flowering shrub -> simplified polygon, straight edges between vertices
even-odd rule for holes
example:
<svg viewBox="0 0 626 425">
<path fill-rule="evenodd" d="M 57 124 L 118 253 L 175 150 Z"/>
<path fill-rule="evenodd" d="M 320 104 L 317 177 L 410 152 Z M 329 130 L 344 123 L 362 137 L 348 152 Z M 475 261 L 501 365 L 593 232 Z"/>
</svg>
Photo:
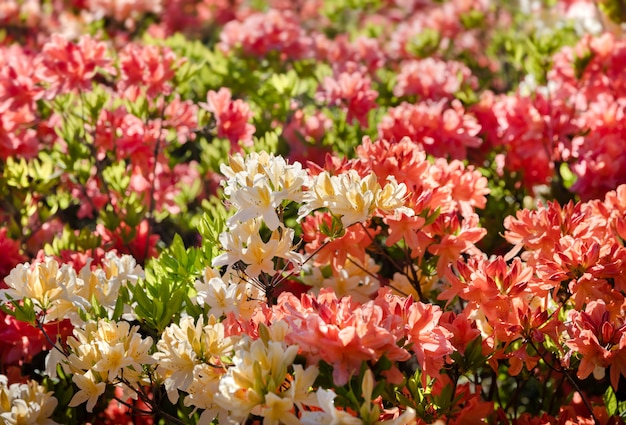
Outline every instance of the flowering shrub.
<svg viewBox="0 0 626 425">
<path fill-rule="evenodd" d="M 619 0 L 504 3 L 496 0 L 221 1 L 217 0 L 84 1 L 8 0 L 0 9 L 0 424 L 443 424 L 625 424 L 626 412 L 626 156 L 623 9 Z"/>
</svg>

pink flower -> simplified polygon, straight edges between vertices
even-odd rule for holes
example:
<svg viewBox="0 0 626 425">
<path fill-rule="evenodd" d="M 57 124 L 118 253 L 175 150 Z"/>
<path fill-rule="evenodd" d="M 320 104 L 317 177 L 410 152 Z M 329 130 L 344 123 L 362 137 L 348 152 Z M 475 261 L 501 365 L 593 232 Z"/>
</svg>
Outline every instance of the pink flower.
<svg viewBox="0 0 626 425">
<path fill-rule="evenodd" d="M 414 105 L 404 102 L 395 108 L 391 108 L 383 118 L 378 126 L 379 137 L 390 140 L 394 139 L 399 140 L 406 136 L 420 144 L 426 152 L 437 157 L 450 157 L 454 159 L 465 159 L 467 155 L 467 148 L 478 148 L 482 142 L 478 135 L 481 128 L 474 116 L 466 114 L 460 102 L 455 99 L 447 108 L 447 102 L 442 100 L 438 102 L 426 101 Z"/>
<path fill-rule="evenodd" d="M 428 247 L 428 251 L 433 254 L 439 256 L 437 263 L 437 272 L 439 276 L 443 276 L 448 265 L 452 263 L 461 257 L 461 253 L 475 253 L 479 250 L 473 245 L 480 240 L 487 234 L 487 230 L 478 226 L 478 214 L 473 214 L 460 222 L 456 215 L 452 214 L 440 214 L 430 227 L 428 231 L 435 236 L 435 242 Z"/>
<path fill-rule="evenodd" d="M 362 262 L 365 262 L 365 250 L 371 243 L 373 238 L 380 230 L 368 229 L 369 235 L 361 226 L 353 226 L 346 229 L 343 236 L 336 238 L 331 241 L 323 234 L 319 230 L 321 225 L 325 225 L 330 229 L 332 220 L 330 213 L 323 213 L 315 211 L 313 215 L 309 215 L 305 217 L 302 223 L 302 228 L 303 232 L 302 239 L 306 242 L 305 251 L 310 254 L 315 252 L 314 263 L 317 266 L 330 264 L 336 270 L 343 266 L 349 256 Z"/>
<path fill-rule="evenodd" d="M 322 34 L 314 34 L 313 41 L 316 59 L 331 65 L 336 73 L 347 72 L 358 70 L 361 72 L 373 73 L 378 69 L 383 66 L 387 58 L 380 44 L 379 39 L 360 36 L 354 40 L 350 40 L 348 36 L 344 34 L 340 34 L 331 40 Z"/>
<path fill-rule="evenodd" d="M 121 72 L 121 77 L 118 83 L 118 89 L 123 92 L 127 91 L 130 95 L 135 88 L 144 89 L 148 97 L 153 98 L 159 95 L 169 95 L 172 90 L 172 86 L 171 82 L 174 78 L 176 69 L 182 64 L 183 60 L 177 60 L 176 56 L 169 48 L 150 45 L 140 45 L 133 43 L 127 45 L 119 52 L 119 56 Z"/>
<path fill-rule="evenodd" d="M 348 297 L 337 299 L 332 290 L 322 289 L 317 299 L 304 293 L 299 300 L 289 293 L 284 293 L 279 297 L 277 309 L 285 312 L 284 319 L 291 325 L 291 330 L 286 336 L 286 342 L 300 345 L 302 353 L 310 364 L 318 363 L 320 359 L 333 366 L 333 378 L 336 385 L 343 385 L 349 381 L 350 376 L 358 372 L 363 361 L 377 362 L 384 354 L 390 361 L 404 361 L 410 357 L 406 350 L 398 346 L 398 342 L 404 335 L 401 324 L 396 316 L 389 314 L 392 309 L 382 307 L 387 302 L 382 298 L 378 302 L 370 301 L 362 305 L 353 301 Z"/>
<path fill-rule="evenodd" d="M 432 58 L 426 58 L 422 60 L 412 60 L 403 62 L 401 66 L 393 92 L 396 97 L 416 95 L 421 99 L 429 99 L 433 100 L 450 99 L 465 86 L 471 89 L 476 89 L 478 85 L 478 81 L 464 64 L 454 61 L 444 61 Z"/>
<path fill-rule="evenodd" d="M 35 75 L 36 66 L 34 56 L 28 54 L 18 45 L 13 45 L 9 47 L 0 47 L 0 63 L 4 63 L 0 70 L 0 113 L 9 109 L 16 110 L 26 106 L 33 114 L 36 110 L 36 106 L 35 102 L 43 97 L 44 89 L 37 83 L 39 82 Z"/>
<path fill-rule="evenodd" d="M 220 48 L 226 52 L 236 48 L 241 48 L 245 54 L 262 57 L 273 51 L 278 52 L 282 58 L 300 59 L 306 56 L 309 49 L 310 42 L 293 11 L 271 9 L 264 13 L 253 13 L 242 21 L 232 21 L 226 24 L 220 34 Z"/>
<path fill-rule="evenodd" d="M 347 114 L 347 122 L 351 123 L 356 119 L 362 127 L 368 127 L 368 115 L 371 110 L 377 106 L 375 100 L 379 94 L 375 90 L 371 89 L 371 81 L 369 77 L 365 76 L 359 72 L 355 71 L 353 72 L 342 72 L 333 78 L 327 76 L 325 79 L 318 97 L 329 105 L 341 107 Z"/>
<path fill-rule="evenodd" d="M 64 224 L 60 219 L 55 217 L 43 223 L 37 228 L 33 229 L 33 231 L 26 242 L 27 250 L 31 255 L 35 255 L 39 250 L 43 248 L 46 243 L 52 243 L 54 238 L 61 235 L 63 230 Z M 4 252 L 1 247 L 0 252 Z"/>
<path fill-rule="evenodd" d="M 593 373 L 595 379 L 602 379 L 605 373 L 605 369 L 610 366 L 610 380 L 613 388 L 617 389 L 620 376 L 626 376 L 626 324 L 621 316 L 615 316 L 609 312 L 603 300 L 594 300 L 589 303 L 583 313 L 575 310 L 570 311 L 569 318 L 571 322 L 568 331 L 571 339 L 566 343 L 571 350 L 580 354 L 581 360 L 577 375 L 580 379 L 584 379 Z"/>
<path fill-rule="evenodd" d="M 323 147 L 321 142 L 325 134 L 332 126 L 332 121 L 321 112 L 306 116 L 302 110 L 298 110 L 294 112 L 293 117 L 285 126 L 283 130 L 282 136 L 287 142 L 289 146 L 289 162 L 292 163 L 296 161 L 303 163 L 310 161 L 318 164 L 322 164 L 326 155 L 329 151 L 328 147 Z"/>
<path fill-rule="evenodd" d="M 415 192 L 418 188 L 428 185 L 430 164 L 421 145 L 407 137 L 400 139 L 392 140 L 380 139 L 373 142 L 366 136 L 356 150 L 358 158 L 357 166 L 361 175 L 367 175 L 370 171 L 375 173 L 380 181 L 386 181 L 389 176 L 393 176 L 398 183 L 404 183 Z"/>
<path fill-rule="evenodd" d="M 111 60 L 108 54 L 106 45 L 86 35 L 81 37 L 77 44 L 69 41 L 59 34 L 53 34 L 50 41 L 43 46 L 41 57 L 42 65 L 37 71 L 37 75 L 41 80 L 51 84 L 50 95 L 55 95 L 56 93 L 74 90 L 91 90 L 92 79 L 100 69 L 111 74 L 115 72 L 111 65 Z"/>
<path fill-rule="evenodd" d="M 34 127 L 36 123 L 36 119 L 31 110 L 30 105 L 24 105 L 18 108 L 9 108 L 4 111 L 0 111 L 0 159 L 4 160 L 10 156 L 15 156 L 25 158 L 32 158 L 37 155 L 39 148 L 39 143 L 37 139 L 37 133 Z"/>
<path fill-rule="evenodd" d="M 4 277 L 8 275 L 15 266 L 27 260 L 27 257 L 21 253 L 20 242 L 12 239 L 7 236 L 8 230 L 3 226 L 0 230 L 0 253 L 3 253 L 0 256 L 0 288 L 6 287 L 4 283 Z"/>
<path fill-rule="evenodd" d="M 207 103 L 200 103 L 200 106 L 213 114 L 216 120 L 217 132 L 218 137 L 226 138 L 230 140 L 232 149 L 239 152 L 241 149 L 238 143 L 242 143 L 245 146 L 252 146 L 252 136 L 255 131 L 254 125 L 248 123 L 253 116 L 249 106 L 243 100 L 239 99 L 233 101 L 231 98 L 231 91 L 227 88 L 223 87 L 217 92 L 212 90 L 207 93 Z"/>
<path fill-rule="evenodd" d="M 433 377 L 439 376 L 439 372 L 444 363 L 445 357 L 453 352 L 454 348 L 450 340 L 454 335 L 438 323 L 442 313 L 440 307 L 430 304 L 424 304 L 420 302 L 415 302 L 408 307 L 407 313 L 406 330 L 409 342 L 412 343 L 411 349 L 415 354 L 420 365 L 423 371 L 423 382 L 426 382 L 427 375 Z"/>
<path fill-rule="evenodd" d="M 161 97 L 158 101 L 165 102 L 164 115 L 164 119 L 163 123 L 164 127 L 176 131 L 176 143 L 183 144 L 190 140 L 196 139 L 193 131 L 198 127 L 197 118 L 199 107 L 190 100 L 182 101 L 177 93 L 173 99 L 166 101 Z"/>
<path fill-rule="evenodd" d="M 607 191 L 615 188 L 619 185 L 626 183 L 626 177 L 623 172 L 626 167 L 626 127 L 623 123 L 626 116 L 626 98 L 613 99 L 612 95 L 598 95 L 597 100 L 589 105 L 589 110 L 582 114 L 582 118 L 586 124 L 588 134 L 575 138 L 573 142 L 572 155 L 576 160 L 571 168 L 578 177 L 571 189 L 574 193 L 579 193 L 583 200 L 602 197 Z"/>
<path fill-rule="evenodd" d="M 108 0 L 84 0 L 86 4 L 85 8 L 89 10 L 97 19 L 110 18 L 116 21 L 123 24 L 130 30 L 134 30 L 136 21 L 142 18 L 142 15 L 149 13 L 158 14 L 162 13 L 161 0 L 136 0 L 130 1 Z"/>
</svg>

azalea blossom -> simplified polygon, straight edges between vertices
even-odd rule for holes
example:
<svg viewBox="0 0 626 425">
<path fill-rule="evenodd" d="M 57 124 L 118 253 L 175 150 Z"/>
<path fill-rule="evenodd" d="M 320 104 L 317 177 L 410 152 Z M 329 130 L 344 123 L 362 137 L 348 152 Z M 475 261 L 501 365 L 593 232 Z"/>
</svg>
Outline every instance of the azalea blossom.
<svg viewBox="0 0 626 425">
<path fill-rule="evenodd" d="M 74 374 L 72 377 L 73 382 L 78 386 L 79 391 L 75 393 L 68 406 L 73 407 L 77 406 L 83 403 L 87 402 L 86 408 L 88 412 L 92 412 L 99 398 L 104 392 L 106 388 L 106 382 L 98 381 L 90 370 L 83 374 Z"/>
<path fill-rule="evenodd" d="M 204 379 L 215 379 L 214 375 L 209 375 L 201 369 L 196 370 L 196 366 L 207 364 L 214 368 L 221 369 L 221 372 L 213 371 L 223 375 L 225 368 L 220 359 L 232 351 L 236 338 L 224 336 L 224 325 L 216 322 L 212 315 L 212 320 L 205 325 L 202 317 L 195 323 L 191 316 L 181 319 L 179 324 L 173 324 L 166 328 L 161 338 L 157 343 L 157 351 L 153 356 L 157 372 L 164 381 L 168 396 L 172 403 L 176 403 L 179 397 L 178 390 L 187 391 L 194 383 L 194 375 L 201 374 Z M 197 396 L 188 400 L 190 404 L 196 397 L 201 403 L 203 397 Z M 202 409 L 210 408 L 206 403 L 202 403 Z"/>
<path fill-rule="evenodd" d="M 26 383 L 14 383 L 9 385 L 6 375 L 0 375 L 0 419 L 3 423 L 12 424 L 27 423 L 41 425 L 60 425 L 50 418 L 58 404 L 58 400 L 54 397 L 52 392 L 48 392 L 43 386 L 38 384 L 36 381 L 30 380 Z"/>
<path fill-rule="evenodd" d="M 331 214 L 341 218 L 344 229 L 355 223 L 367 221 L 378 210 L 386 214 L 404 214 L 411 217 L 414 213 L 410 208 L 404 207 L 404 201 L 407 191 L 406 185 L 402 183 L 398 184 L 393 177 L 390 177 L 384 187 L 381 187 L 375 174 L 371 173 L 363 177 L 355 170 L 350 170 L 337 176 L 331 176 L 326 170 L 313 178 L 308 191 L 304 193 L 303 204 L 298 212 L 300 220 L 311 212 L 321 208 L 327 208 Z"/>
</svg>

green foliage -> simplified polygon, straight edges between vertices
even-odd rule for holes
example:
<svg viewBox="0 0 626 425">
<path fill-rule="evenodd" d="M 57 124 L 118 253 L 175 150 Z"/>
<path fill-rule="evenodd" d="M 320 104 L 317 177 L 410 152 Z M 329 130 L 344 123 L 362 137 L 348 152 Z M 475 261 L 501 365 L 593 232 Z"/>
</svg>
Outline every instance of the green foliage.
<svg viewBox="0 0 626 425">
<path fill-rule="evenodd" d="M 441 41 L 441 35 L 437 30 L 430 28 L 426 28 L 418 34 L 414 39 L 410 40 L 406 48 L 408 52 L 416 57 L 421 58 L 432 56 L 439 48 Z"/>
<path fill-rule="evenodd" d="M 54 255 L 59 256 L 64 251 L 83 252 L 90 249 L 94 249 L 102 245 L 101 237 L 98 235 L 93 233 L 91 228 L 84 227 L 78 231 L 71 230 L 68 224 L 67 226 L 66 224 L 60 237 L 56 237 L 51 244 L 46 244 L 44 247 L 44 252 L 48 255 Z"/>
<path fill-rule="evenodd" d="M 617 23 L 621 23 L 626 22 L 626 0 L 600 0 L 598 3 L 600 10 L 610 18 L 613 22 Z"/>
<path fill-rule="evenodd" d="M 188 306 L 190 294 L 194 291 L 193 286 L 196 279 L 201 276 L 204 269 L 210 265 L 210 259 L 203 254 L 208 253 L 213 254 L 210 250 L 203 248 L 185 248 L 182 238 L 177 234 L 168 248 L 162 252 L 158 258 L 151 261 L 145 269 L 145 279 L 138 281 L 136 285 L 130 287 L 131 301 L 136 303 L 135 311 L 140 321 L 147 329 L 150 334 L 158 335 L 169 325 L 178 319 Z"/>
<path fill-rule="evenodd" d="M 505 90 L 514 90 L 527 74 L 533 76 L 537 84 L 544 85 L 547 81 L 547 73 L 552 65 L 552 56 L 563 47 L 574 44 L 578 38 L 572 26 L 567 24 L 559 28 L 552 28 L 541 31 L 520 31 L 519 27 L 525 22 L 525 15 L 516 17 L 519 21 L 508 30 L 494 33 L 488 49 L 488 54 L 503 65 Z"/>
</svg>

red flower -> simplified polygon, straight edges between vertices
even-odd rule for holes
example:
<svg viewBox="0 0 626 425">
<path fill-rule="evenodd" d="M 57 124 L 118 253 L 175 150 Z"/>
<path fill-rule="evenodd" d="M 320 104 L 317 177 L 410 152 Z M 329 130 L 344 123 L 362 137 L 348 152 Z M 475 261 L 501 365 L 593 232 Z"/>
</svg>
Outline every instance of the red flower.
<svg viewBox="0 0 626 425">
<path fill-rule="evenodd" d="M 171 82 L 175 75 L 176 68 L 180 66 L 183 61 L 177 60 L 176 56 L 169 48 L 150 45 L 140 45 L 134 43 L 126 45 L 120 52 L 119 56 L 121 72 L 121 77 L 117 87 L 121 91 L 131 91 L 135 88 L 145 88 L 146 95 L 151 98 L 161 95 L 169 95 L 172 90 L 172 86 Z"/>
<path fill-rule="evenodd" d="M 426 152 L 437 157 L 449 157 L 455 159 L 465 159 L 467 155 L 466 148 L 478 148 L 483 141 L 477 136 L 481 128 L 475 117 L 467 114 L 459 101 L 454 99 L 448 108 L 446 100 L 437 102 L 425 101 L 414 105 L 404 102 L 398 106 L 389 110 L 387 115 L 383 117 L 378 127 L 379 137 L 390 140 L 394 139 L 399 140 L 406 136 L 420 144 Z"/>
<path fill-rule="evenodd" d="M 149 228 L 147 220 L 143 220 L 137 227 L 129 227 L 126 223 L 121 222 L 118 228 L 114 231 L 105 228 L 102 224 L 98 224 L 96 231 L 102 237 L 102 241 L 107 250 L 115 249 L 119 254 L 129 254 L 133 256 L 139 264 L 144 264 L 147 259 L 158 256 L 156 244 L 159 239 L 158 234 L 148 234 Z"/>
<path fill-rule="evenodd" d="M 626 376 L 626 324 L 623 317 L 611 314 L 603 300 L 589 302 L 584 312 L 572 310 L 569 314 L 570 323 L 568 330 L 571 339 L 566 344 L 574 352 L 579 354 L 582 358 L 576 375 L 581 379 L 585 379 L 592 373 L 597 380 L 604 377 L 606 368 L 610 366 L 610 379 L 612 387 L 617 390 L 620 376 Z"/>
<path fill-rule="evenodd" d="M 77 44 L 69 41 L 59 34 L 53 34 L 50 41 L 43 46 L 43 50 L 41 55 L 42 67 L 38 69 L 38 76 L 41 80 L 51 84 L 50 91 L 52 95 L 61 92 L 73 90 L 90 90 L 93 78 L 100 69 L 112 74 L 115 72 L 111 65 L 111 61 L 108 54 L 106 45 L 102 42 L 97 41 L 89 36 L 83 36 Z"/>
<path fill-rule="evenodd" d="M 236 151 L 241 151 L 239 144 L 240 143 L 247 147 L 252 145 L 252 136 L 255 131 L 255 127 L 247 122 L 254 116 L 248 104 L 240 99 L 233 101 L 231 98 L 231 91 L 227 88 L 223 87 L 217 92 L 210 90 L 207 95 L 207 103 L 200 103 L 200 106 L 212 113 L 214 115 L 218 132 L 218 137 L 226 138 L 230 140 L 232 149 Z"/>
<path fill-rule="evenodd" d="M 342 72 L 338 75 L 334 77 L 326 77 L 320 91 L 318 97 L 323 101 L 332 106 L 340 106 L 347 114 L 346 121 L 351 124 L 356 119 L 362 127 L 368 127 L 368 113 L 377 106 L 375 100 L 379 94 L 375 90 L 371 89 L 371 82 L 370 78 L 357 71 L 352 72 Z"/>
<path fill-rule="evenodd" d="M 18 241 L 12 239 L 7 236 L 8 230 L 5 228 L 0 228 L 0 252 L 3 255 L 0 255 L 0 288 L 5 288 L 4 279 L 15 266 L 23 262 L 27 261 L 27 257 L 21 253 L 20 244 Z"/>
</svg>

